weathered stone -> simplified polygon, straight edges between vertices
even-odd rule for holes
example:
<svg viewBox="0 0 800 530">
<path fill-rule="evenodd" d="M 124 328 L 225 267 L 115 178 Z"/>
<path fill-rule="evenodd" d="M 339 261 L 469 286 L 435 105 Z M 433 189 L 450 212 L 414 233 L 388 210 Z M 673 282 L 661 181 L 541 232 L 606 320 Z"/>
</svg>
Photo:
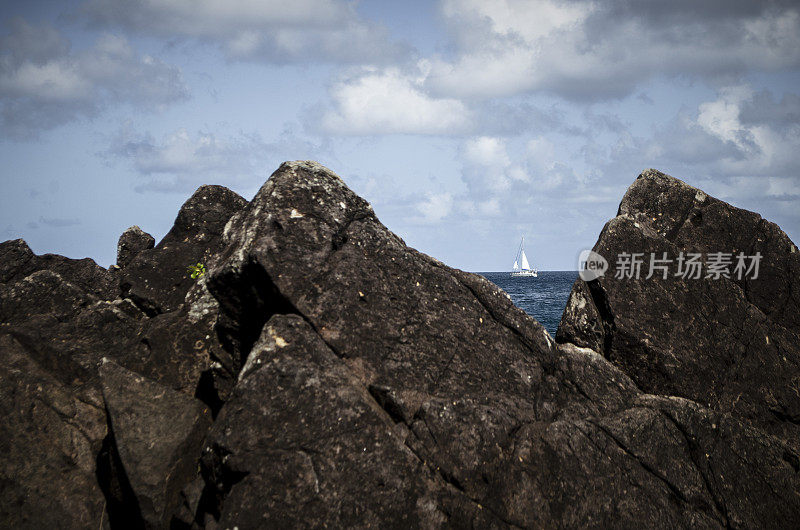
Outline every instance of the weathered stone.
<svg viewBox="0 0 800 530">
<path fill-rule="evenodd" d="M 606 416 L 527 424 L 520 429 L 510 449 L 508 464 L 492 486 L 487 504 L 505 512 L 508 521 L 525 528 L 558 527 L 624 528 L 642 526 L 653 528 L 697 527 L 716 528 L 795 527 L 799 522 L 795 492 L 800 484 L 795 458 L 798 454 L 783 441 L 765 434 L 728 415 L 719 414 L 688 400 L 642 395 L 628 409 Z"/>
<path fill-rule="evenodd" d="M 124 347 L 136 331 L 144 315 L 129 303 L 122 301 L 110 301 L 98 300 L 93 294 L 83 291 L 79 286 L 69 282 L 58 273 L 47 269 L 37 271 L 18 281 L 0 285 L 0 333 L 8 333 L 25 346 L 38 364 L 55 378 L 70 386 L 92 384 L 96 377 L 96 368 L 103 355 L 113 356 L 126 352 Z"/>
<path fill-rule="evenodd" d="M 142 519 L 148 528 L 166 528 L 180 501 L 180 491 L 195 475 L 198 457 L 203 438 L 211 420 L 209 409 L 199 401 L 149 380 L 106 359 L 100 368 L 104 399 L 114 446 L 136 500 Z M 124 525 L 125 521 L 112 521 L 112 525 Z"/>
<path fill-rule="evenodd" d="M 409 248 L 377 220 L 369 205 L 346 187 L 339 177 L 316 163 L 285 163 L 270 179 L 242 213 L 232 219 L 225 233 L 230 245 L 215 262 L 207 284 L 220 303 L 222 311 L 241 323 L 243 312 L 254 316 L 248 330 L 240 330 L 243 351 L 248 348 L 271 313 L 302 313 L 336 354 L 358 364 L 365 381 L 400 388 L 407 386 L 426 393 L 473 390 L 485 393 L 497 390 L 527 397 L 542 372 L 526 352 L 531 348 L 551 353 L 554 345 L 543 327 L 516 307 L 484 278 L 456 272 L 431 258 Z M 498 306 L 493 311 L 504 318 L 499 322 L 485 305 Z"/>
<path fill-rule="evenodd" d="M 391 521 L 399 527 L 430 527 L 446 519 L 436 508 L 438 496 L 444 493 L 445 485 L 403 442 L 405 434 L 375 402 L 343 360 L 338 358 L 303 319 L 296 315 L 276 315 L 268 323 L 254 348 L 232 398 L 227 402 L 207 439 L 203 460 L 207 502 L 203 507 L 207 514 L 218 518 L 222 528 L 292 527 L 300 524 L 309 527 L 351 527 Z"/>
<path fill-rule="evenodd" d="M 23 337 L 19 340 L 0 326 L 0 400 L 2 406 L 0 438 L 0 527 L 9 528 L 101 528 L 104 515 L 104 499 L 95 477 L 95 458 L 105 433 L 105 419 L 100 392 L 85 386 L 68 387 L 37 362 L 38 352 L 31 351 Z M 59 363 L 63 371 L 71 373 L 68 359 L 62 359 Z"/>
<path fill-rule="evenodd" d="M 201 186 L 182 206 L 172 228 L 154 248 L 140 251 L 121 272 L 119 281 L 123 297 L 128 297 L 146 312 L 151 315 L 173 311 L 181 306 L 195 279 L 190 278 L 187 268 L 198 263 L 207 265 L 209 260 L 218 250 L 220 238 L 224 227 L 230 217 L 247 203 L 241 196 L 222 186 Z"/>
<path fill-rule="evenodd" d="M 776 226 L 754 213 L 735 208 L 673 178 L 649 169 L 634 182 L 621 202 L 618 216 L 607 223 L 593 249 L 607 259 L 613 269 L 602 278 L 588 282 L 577 279 L 557 333 L 557 341 L 570 342 L 599 350 L 647 392 L 685 397 L 720 411 L 733 413 L 772 433 L 800 442 L 800 396 L 797 391 L 800 363 L 800 255 L 788 237 Z M 646 280 L 651 255 L 676 259 L 682 254 L 702 253 L 704 264 L 701 280 L 676 277 L 676 263 L 665 281 L 659 272 Z M 622 253 L 641 253 L 645 260 L 640 279 L 618 278 L 613 268 Z M 709 253 L 732 253 L 731 278 L 706 278 Z M 733 273 L 739 252 L 747 256 L 762 255 L 757 279 L 752 271 L 740 279 Z"/>
<path fill-rule="evenodd" d="M 29 262 L 34 259 L 35 255 L 24 240 L 20 239 L 10 240 L 0 243 L 0 283 L 6 283 L 20 276 L 25 276 L 24 272 L 29 268 Z"/>
<path fill-rule="evenodd" d="M 229 528 L 272 527 L 534 528 L 583 527 L 797 527 L 800 523 L 800 451 L 794 424 L 797 334 L 796 249 L 777 227 L 658 173 L 648 172 L 634 184 L 595 248 L 600 254 L 616 248 L 639 252 L 761 251 L 763 280 L 620 282 L 610 277 L 575 284 L 556 341 L 483 277 L 452 269 L 410 248 L 380 224 L 368 204 L 351 192 L 335 174 L 312 161 L 282 164 L 250 203 L 220 187 L 202 187 L 183 207 L 171 232 L 155 248 L 142 250 L 118 272 L 123 297 L 117 299 L 102 285 L 109 273 L 80 261 L 35 256 L 20 239 L 0 244 L 0 392 L 10 411 L 0 436 L 0 526 Z M 202 260 L 209 272 L 190 282 L 185 267 Z M 217 418 L 203 441 L 209 415 Z"/>
<path fill-rule="evenodd" d="M 213 431 L 231 433 L 213 440 L 204 463 L 207 483 L 225 485 L 212 488 L 214 500 L 203 520 L 269 522 L 253 503 L 254 491 L 273 480 L 300 497 L 284 496 L 278 512 L 298 522 L 300 507 L 316 501 L 315 521 L 381 526 L 393 520 L 386 513 L 366 508 L 379 490 L 368 482 L 354 490 L 336 489 L 336 503 L 326 502 L 305 483 L 288 485 L 286 477 L 309 477 L 298 457 L 280 477 L 258 478 L 274 467 L 274 456 L 261 458 L 239 438 L 264 440 L 248 428 L 250 418 L 273 415 L 279 404 L 242 406 L 244 387 L 263 404 L 259 388 L 279 394 L 278 403 L 298 403 L 292 417 L 314 418 L 327 413 L 311 402 L 305 410 L 308 381 L 316 381 L 330 369 L 299 373 L 297 368 L 281 370 L 283 349 L 278 344 L 295 340 L 275 331 L 275 317 L 267 323 L 266 335 L 275 334 L 270 346 L 256 334 L 273 314 L 298 313 L 349 372 L 347 390 L 367 389 L 375 404 L 407 434 L 402 443 L 435 472 L 434 496 L 427 494 L 425 504 L 442 517 L 438 524 L 460 526 L 572 526 L 596 520 L 598 525 L 651 521 L 652 525 L 725 525 L 731 509 L 710 490 L 701 488 L 705 479 L 725 482 L 724 475 L 683 475 L 693 465 L 685 443 L 659 414 L 640 405 L 640 389 L 598 353 L 569 345 L 556 348 L 545 331 L 485 280 L 447 267 L 408 248 L 377 221 L 368 206 L 348 190 L 337 176 L 313 162 L 284 163 L 244 210 L 232 218 L 224 236 L 230 245 L 215 261 L 207 283 L 225 316 L 240 326 L 230 333 L 242 365 L 242 378 Z M 778 452 L 792 449 L 758 430 L 746 438 L 746 425 L 733 422 L 731 437 L 751 440 L 749 462 L 723 452 L 720 465 L 745 476 L 750 466 L 772 466 L 775 479 L 796 488 L 798 477 Z M 747 504 L 736 520 L 792 521 L 790 511 Z M 299 427 L 289 448 L 315 444 L 316 433 L 286 419 L 278 422 L 280 433 Z M 333 484 L 354 482 L 346 464 L 351 447 L 325 471 Z M 651 434 L 647 444 L 659 443 L 656 462 L 642 464 L 646 445 L 629 450 L 644 432 Z M 366 507 L 358 519 L 336 520 L 333 509 L 344 504 Z M 791 495 L 768 498 L 758 484 L 743 487 L 769 504 L 798 502 Z M 337 403 L 333 408 L 344 418 L 362 418 L 363 409 L 352 403 Z M 696 429 L 710 429 L 719 422 L 711 412 L 695 412 Z M 271 439 L 258 447 L 280 447 L 285 441 Z M 722 442 L 711 438 L 698 446 L 710 449 Z M 261 373 L 271 381 L 252 386 Z M 518 452 L 523 447 L 537 447 L 532 455 Z M 584 456 L 597 465 L 576 465 Z M 405 488 L 413 480 L 403 473 Z M 392 439 L 383 433 L 383 445 Z"/>
<path fill-rule="evenodd" d="M 117 247 L 117 266 L 122 267 L 126 267 L 141 251 L 154 248 L 155 244 L 155 239 L 149 234 L 145 232 L 139 227 L 135 225 L 125 230 L 119 239 Z"/>
<path fill-rule="evenodd" d="M 7 408 L 0 437 L 0 473 L 3 483 L 3 503 L 0 509 L 0 527 L 107 527 L 110 512 L 120 516 L 98 486 L 100 479 L 95 463 L 106 436 L 106 422 L 97 369 L 104 355 L 128 366 L 145 368 L 145 372 L 168 385 L 192 395 L 197 391 L 203 370 L 208 369 L 211 344 L 199 348 L 197 341 L 208 336 L 213 327 L 214 314 L 191 321 L 184 313 L 180 319 L 149 319 L 127 300 L 102 301 L 52 270 L 42 268 L 20 279 L 0 284 L 0 391 Z M 142 340 L 152 341 L 152 347 L 146 347 Z"/>
<path fill-rule="evenodd" d="M 0 243 L 0 284 L 18 281 L 35 272 L 43 270 L 48 270 L 57 273 L 71 283 L 102 300 L 111 300 L 115 298 L 116 292 L 115 284 L 112 274 L 107 270 L 99 266 L 90 258 L 76 260 L 53 254 L 35 255 L 23 240 L 18 239 Z"/>
<path fill-rule="evenodd" d="M 206 290 L 203 278 L 191 286 L 184 305 L 176 310 L 141 320 L 135 336 L 131 337 L 123 351 L 112 356 L 115 360 L 129 369 L 176 390 L 191 395 L 196 394 L 205 372 L 211 369 L 218 361 L 227 359 L 228 355 L 218 340 L 216 328 L 218 313 L 214 300 Z M 229 378 L 235 378 L 230 369 L 219 364 L 219 370 Z M 216 411 L 217 406 L 207 401 Z M 208 396 L 212 401 L 218 398 Z"/>
</svg>

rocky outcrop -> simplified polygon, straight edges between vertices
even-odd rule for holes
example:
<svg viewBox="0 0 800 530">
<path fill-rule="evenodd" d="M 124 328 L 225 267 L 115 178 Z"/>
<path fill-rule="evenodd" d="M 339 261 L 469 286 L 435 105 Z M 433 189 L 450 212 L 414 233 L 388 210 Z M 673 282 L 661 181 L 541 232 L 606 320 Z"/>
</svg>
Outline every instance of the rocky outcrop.
<svg viewBox="0 0 800 530">
<path fill-rule="evenodd" d="M 231 215 L 243 207 L 247 202 L 237 194 L 221 186 L 201 186 L 181 208 L 172 228 L 155 248 L 142 250 L 121 270 L 120 279 L 122 296 L 130 299 L 151 316 L 176 310 L 182 305 L 187 294 L 194 282 L 187 273 L 187 266 L 208 262 L 210 258 L 220 251 L 219 243 L 223 228 Z"/>
<path fill-rule="evenodd" d="M 713 198 L 679 180 L 650 169 L 636 179 L 621 202 L 618 215 L 606 224 L 594 249 L 608 260 L 612 269 L 602 277 L 591 282 L 576 281 L 556 336 L 559 342 L 570 342 L 600 351 L 647 392 L 685 397 L 714 409 L 740 417 L 773 434 L 797 441 L 800 429 L 800 281 L 800 252 L 779 227 L 754 213 L 742 210 Z M 644 260 L 640 278 L 619 277 L 613 267 L 625 254 L 639 254 Z M 703 268 L 699 278 L 677 276 L 679 256 L 689 257 L 692 253 L 700 256 Z M 647 280 L 651 255 L 674 260 L 665 280 L 661 269 Z M 714 275 L 712 261 L 719 251 L 729 256 L 728 277 Z M 752 266 L 752 256 L 760 255 L 759 270 L 735 271 L 741 253 L 748 270 Z"/>
<path fill-rule="evenodd" d="M 261 528 L 261 527 L 791 527 L 800 524 L 800 452 L 794 431 L 769 410 L 763 387 L 738 382 L 743 404 L 693 395 L 691 383 L 707 373 L 689 373 L 700 360 L 677 363 L 673 379 L 657 354 L 670 353 L 677 360 L 683 359 L 668 341 L 699 330 L 660 324 L 661 299 L 685 304 L 694 316 L 683 283 L 654 282 L 629 296 L 629 304 L 648 299 L 654 306 L 621 307 L 624 285 L 614 291 L 609 276 L 588 283 L 577 282 L 558 334 L 559 343 L 485 278 L 453 269 L 408 247 L 378 221 L 370 206 L 335 174 L 314 162 L 285 162 L 248 203 L 223 187 L 202 187 L 183 205 L 173 230 L 154 248 L 141 250 L 117 273 L 120 289 L 104 299 L 53 269 L 27 269 L 24 242 L 4 242 L 0 270 L 0 354 L 3 355 L 3 395 L 12 407 L 0 460 L 4 494 L 1 521 L 13 526 Z M 615 242 L 713 249 L 719 243 L 710 228 L 705 237 L 690 231 L 690 193 L 667 177 L 645 175 L 628 191 L 618 218 L 605 228 L 596 250 L 602 253 Z M 743 318 L 753 332 L 765 326 L 777 350 L 754 350 L 760 362 L 780 363 L 769 355 L 794 354 L 787 342 L 799 328 L 785 306 L 798 298 L 779 269 L 762 269 L 780 295 L 763 297 L 765 286 L 704 282 L 707 303 L 715 303 L 703 323 L 711 336 L 705 344 L 723 345 L 746 334 L 727 329 Z M 764 221 L 759 250 L 776 258 L 784 256 L 785 240 Z M 731 207 L 705 197 L 704 220 Z M 194 281 L 185 272 L 188 265 L 203 263 L 207 272 Z M 750 216 L 728 215 L 730 224 L 748 230 Z M 772 398 L 790 408 L 794 403 L 773 387 Z M 661 191 L 651 191 L 647 179 L 666 183 Z M 788 364 L 781 383 L 800 373 Z M 683 387 L 678 385 L 678 365 L 688 373 Z M 26 444 L 35 446 L 31 459 L 22 463 Z"/>
<path fill-rule="evenodd" d="M 155 244 L 155 240 L 151 235 L 146 233 L 139 227 L 135 225 L 124 231 L 119 239 L 117 249 L 117 267 L 126 267 L 141 251 L 154 248 Z"/>
<path fill-rule="evenodd" d="M 141 268 L 138 276 L 130 266 L 112 272 L 98 266 L 90 259 L 76 260 L 54 255 L 36 256 L 22 239 L 0 243 L 0 391 L 6 411 L 0 433 L 0 482 L 4 487 L 0 502 L 0 526 L 29 528 L 38 527 L 108 527 L 109 520 L 147 522 L 127 479 L 127 470 L 119 460 L 114 438 L 111 434 L 99 369 L 105 357 L 136 373 L 190 398 L 202 395 L 207 408 L 216 411 L 220 405 L 209 376 L 221 347 L 215 331 L 216 307 L 205 288 L 205 280 L 187 282 L 180 294 L 185 298 L 176 310 L 153 315 L 136 299 L 128 296 L 126 284 L 147 286 L 162 268 L 174 267 L 175 254 L 169 251 L 145 250 L 154 269 Z M 193 259 L 207 251 L 215 230 L 220 231 L 233 211 L 224 208 L 241 206 L 245 201 L 228 190 L 221 188 L 219 194 L 208 193 L 189 199 L 170 234 Z M 209 227 L 195 231 L 187 230 L 198 210 L 208 217 Z M 172 482 L 169 490 L 179 492 L 185 485 Z M 196 458 L 190 457 L 192 476 L 196 470 Z M 179 264 L 183 273 L 191 262 Z M 161 440 L 148 440 L 155 448 Z"/>
<path fill-rule="evenodd" d="M 0 284 L 9 284 L 21 280 L 37 271 L 50 271 L 56 273 L 72 284 L 96 297 L 103 299 L 114 299 L 116 292 L 116 285 L 112 274 L 107 270 L 99 266 L 90 258 L 76 260 L 53 254 L 35 255 L 26 243 L 20 239 L 0 243 L 0 254 L 3 258 L 0 264 Z"/>
<path fill-rule="evenodd" d="M 121 367 L 112 361 L 104 359 L 100 367 L 103 396 L 108 417 L 110 444 L 133 494 L 133 498 L 128 499 L 121 495 L 113 500 L 119 504 L 129 502 L 138 506 L 141 518 L 149 527 L 160 528 L 168 526 L 173 513 L 180 503 L 180 490 L 195 476 L 198 453 L 211 420 L 210 411 L 202 402 L 146 379 Z M 127 524 L 128 520 L 112 521 L 112 525 Z M 123 476 L 121 471 L 116 479 L 121 480 Z M 107 462 L 109 468 L 114 464 Z"/>
</svg>

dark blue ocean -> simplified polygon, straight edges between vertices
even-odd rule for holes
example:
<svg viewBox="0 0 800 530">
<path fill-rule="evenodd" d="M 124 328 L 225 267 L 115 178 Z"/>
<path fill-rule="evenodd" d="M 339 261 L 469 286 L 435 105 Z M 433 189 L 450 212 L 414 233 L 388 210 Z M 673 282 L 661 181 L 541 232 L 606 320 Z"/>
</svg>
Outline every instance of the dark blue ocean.
<svg viewBox="0 0 800 530">
<path fill-rule="evenodd" d="M 509 272 L 478 272 L 509 294 L 514 304 L 528 313 L 545 326 L 549 333 L 554 336 L 573 284 L 578 276 L 577 271 L 540 271 L 538 277 L 511 277 Z"/>
</svg>

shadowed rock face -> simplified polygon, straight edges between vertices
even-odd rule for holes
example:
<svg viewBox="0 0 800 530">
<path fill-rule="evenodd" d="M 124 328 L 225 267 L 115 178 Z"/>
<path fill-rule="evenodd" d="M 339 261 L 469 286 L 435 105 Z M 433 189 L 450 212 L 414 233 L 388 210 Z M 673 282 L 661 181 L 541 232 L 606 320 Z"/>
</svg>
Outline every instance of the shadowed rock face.
<svg viewBox="0 0 800 530">
<path fill-rule="evenodd" d="M 681 396 L 740 417 L 776 435 L 798 440 L 800 413 L 800 252 L 778 226 L 754 213 L 735 208 L 673 178 L 649 169 L 634 182 L 621 202 L 618 216 L 607 223 L 594 249 L 608 260 L 612 271 L 588 284 L 579 279 L 575 284 L 557 333 L 557 340 L 594 348 L 629 375 L 641 389 L 653 393 Z M 651 252 L 661 259 L 666 251 L 668 257 L 700 253 L 705 261 L 701 279 L 675 278 L 678 265 L 674 264 L 666 281 L 660 272 L 646 280 Z M 613 268 L 620 253 L 642 253 L 645 259 L 640 280 L 616 277 Z M 717 252 L 732 253 L 731 278 L 706 278 L 709 254 Z M 757 279 L 754 270 L 738 279 L 734 271 L 740 252 L 747 256 L 761 255 Z"/>
<path fill-rule="evenodd" d="M 132 502 L 138 505 L 142 520 L 154 528 L 167 526 L 179 502 L 179 491 L 196 473 L 196 457 L 211 419 L 209 409 L 198 400 L 148 380 L 121 367 L 112 361 L 104 360 L 100 368 L 103 393 L 113 444 L 135 499 L 117 498 L 116 502 Z M 125 524 L 124 520 L 110 522 L 114 524 Z"/>
<path fill-rule="evenodd" d="M 1 439 L 0 476 L 5 487 L 0 518 L 7 525 L 208 528 L 312 527 L 438 528 L 443 527 L 793 527 L 800 523 L 800 460 L 796 435 L 769 407 L 771 402 L 794 406 L 784 389 L 731 378 L 724 387 L 739 385 L 742 405 L 701 394 L 702 362 L 671 345 L 701 329 L 711 335 L 693 337 L 710 359 L 728 342 L 740 340 L 763 366 L 778 363 L 798 329 L 789 306 L 798 298 L 784 268 L 796 267 L 791 244 L 776 227 L 665 176 L 648 172 L 631 187 L 616 219 L 605 228 L 595 250 L 602 252 L 622 243 L 657 249 L 689 248 L 708 253 L 720 243 L 786 260 L 761 271 L 771 284 L 703 281 L 704 299 L 682 283 L 658 282 L 627 287 L 606 277 L 589 284 L 577 281 L 555 343 L 543 328 L 484 278 L 451 268 L 408 247 L 378 221 L 369 205 L 329 170 L 313 162 L 283 163 L 249 203 L 221 187 L 201 187 L 181 210 L 173 230 L 154 248 L 141 250 L 118 272 L 121 291 L 103 299 L 55 270 L 32 267 L 23 241 L 0 245 L 0 347 L 3 396 L 11 412 Z M 745 247 L 748 237 L 722 240 L 721 227 L 692 233 L 698 207 L 704 220 L 717 217 L 742 232 L 758 226 L 761 241 Z M 664 299 L 696 319 L 683 326 L 665 321 Z M 767 331 L 774 349 L 755 350 L 745 333 Z M 201 260 L 209 271 L 197 281 L 185 281 L 187 266 Z M 790 363 L 779 381 L 786 385 L 800 372 Z M 700 303 L 710 311 L 700 320 Z M 734 322 L 749 326 L 733 332 Z"/>
</svg>

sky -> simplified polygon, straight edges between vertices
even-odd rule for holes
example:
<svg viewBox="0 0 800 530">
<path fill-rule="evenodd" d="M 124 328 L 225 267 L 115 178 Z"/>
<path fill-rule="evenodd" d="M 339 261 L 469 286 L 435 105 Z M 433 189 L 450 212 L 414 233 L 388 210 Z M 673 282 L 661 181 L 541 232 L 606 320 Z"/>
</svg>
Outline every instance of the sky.
<svg viewBox="0 0 800 530">
<path fill-rule="evenodd" d="M 4 1 L 0 8 L 0 240 L 24 238 L 35 252 L 92 258 L 105 268 L 116 261 L 116 242 L 125 228 L 136 224 L 159 240 L 171 227 L 180 206 L 200 184 L 221 184 L 250 199 L 283 160 L 313 159 L 327 166 L 372 204 L 380 220 L 412 246 L 454 267 L 472 271 L 509 271 L 522 236 L 532 264 L 543 270 L 576 270 L 579 251 L 593 246 L 605 222 L 614 216 L 624 192 L 642 170 L 653 167 L 779 224 L 795 243 L 800 239 L 800 8 L 795 1 L 705 0 L 462 0 L 416 1 L 270 0 Z"/>
</svg>

